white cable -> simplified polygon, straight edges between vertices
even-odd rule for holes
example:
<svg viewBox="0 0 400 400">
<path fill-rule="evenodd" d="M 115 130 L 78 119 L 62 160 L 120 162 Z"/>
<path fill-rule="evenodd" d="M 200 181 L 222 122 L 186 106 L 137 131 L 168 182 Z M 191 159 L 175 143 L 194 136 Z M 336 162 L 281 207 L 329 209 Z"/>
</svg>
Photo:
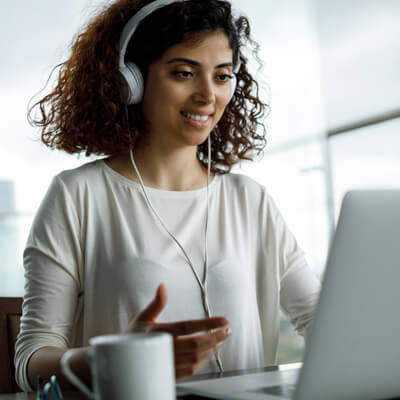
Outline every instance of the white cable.
<svg viewBox="0 0 400 400">
<path fill-rule="evenodd" d="M 195 276 L 202 290 L 204 290 L 203 285 L 187 254 L 183 247 L 171 232 L 170 232 L 161 219 L 161 218 L 153 206 L 148 196 L 140 174 L 134 160 L 133 153 L 131 149 L 130 154 L 131 161 L 140 183 L 143 193 L 148 204 L 151 209 L 161 225 L 168 234 L 174 241 L 183 253 Z"/>
<path fill-rule="evenodd" d="M 172 233 L 170 232 L 153 206 L 147 194 L 145 187 L 138 169 L 134 160 L 133 151 L 130 151 L 130 157 L 132 164 L 137 176 L 147 203 L 161 225 L 164 229 L 177 245 L 184 255 L 200 287 L 202 296 L 203 306 L 207 317 L 210 318 L 212 314 L 210 308 L 207 297 L 206 289 L 208 272 L 208 257 L 207 236 L 208 230 L 209 208 L 209 185 L 211 169 L 211 141 L 209 135 L 208 140 L 208 156 L 207 179 L 207 194 L 206 215 L 204 235 L 205 240 L 204 257 L 204 280 L 202 282 L 189 257 L 184 248 Z M 221 360 L 217 351 L 215 355 L 216 362 L 221 373 L 224 372 Z"/>
<path fill-rule="evenodd" d="M 211 171 L 211 143 L 210 134 L 208 137 L 208 155 L 207 178 L 207 208 L 206 217 L 205 240 L 205 263 L 204 286 L 205 290 L 204 293 L 204 297 L 206 305 L 205 305 L 208 312 L 209 318 L 212 314 L 208 302 L 206 292 L 208 272 L 208 258 L 207 235 L 208 228 L 209 208 L 209 183 Z M 215 359 L 218 367 L 221 373 L 225 372 L 224 371 L 221 359 L 220 360 L 219 352 L 215 352 Z"/>
<path fill-rule="evenodd" d="M 205 244 L 205 259 L 204 278 L 203 280 L 204 286 L 205 288 L 207 283 L 208 261 L 208 257 L 207 236 L 208 229 L 209 209 L 209 184 L 211 169 L 211 143 L 210 134 L 208 137 L 208 155 L 207 176 L 207 204 L 206 211 L 205 232 L 205 236 L 204 240 Z"/>
</svg>

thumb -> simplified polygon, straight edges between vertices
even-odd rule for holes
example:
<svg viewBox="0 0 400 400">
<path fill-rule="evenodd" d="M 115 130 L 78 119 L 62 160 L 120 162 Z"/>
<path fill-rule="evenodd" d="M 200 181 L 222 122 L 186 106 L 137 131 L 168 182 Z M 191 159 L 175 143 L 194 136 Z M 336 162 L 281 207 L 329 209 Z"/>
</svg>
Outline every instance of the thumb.
<svg viewBox="0 0 400 400">
<path fill-rule="evenodd" d="M 168 296 L 167 295 L 167 290 L 165 284 L 161 283 L 156 290 L 156 294 L 154 298 L 150 304 L 143 310 L 137 315 L 136 321 L 147 322 L 155 322 L 157 318 L 162 311 L 165 307 L 167 303 Z"/>
</svg>

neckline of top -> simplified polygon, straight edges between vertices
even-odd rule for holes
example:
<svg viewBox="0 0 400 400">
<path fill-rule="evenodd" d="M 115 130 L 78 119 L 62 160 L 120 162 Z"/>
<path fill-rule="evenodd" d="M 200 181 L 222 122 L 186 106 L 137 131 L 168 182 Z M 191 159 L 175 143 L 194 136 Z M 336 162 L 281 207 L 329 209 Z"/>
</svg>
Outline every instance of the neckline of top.
<svg viewBox="0 0 400 400">
<path fill-rule="evenodd" d="M 207 186 L 202 187 L 197 189 L 177 191 L 173 190 L 168 190 L 151 187 L 145 185 L 146 192 L 156 195 L 160 195 L 172 197 L 188 197 L 206 194 L 207 190 Z M 98 160 L 103 170 L 115 177 L 122 182 L 134 188 L 142 193 L 143 191 L 140 184 L 125 177 L 113 169 L 103 160 Z M 215 174 L 209 185 L 209 191 L 213 189 L 217 184 L 220 180 L 221 176 L 217 174 Z"/>
</svg>

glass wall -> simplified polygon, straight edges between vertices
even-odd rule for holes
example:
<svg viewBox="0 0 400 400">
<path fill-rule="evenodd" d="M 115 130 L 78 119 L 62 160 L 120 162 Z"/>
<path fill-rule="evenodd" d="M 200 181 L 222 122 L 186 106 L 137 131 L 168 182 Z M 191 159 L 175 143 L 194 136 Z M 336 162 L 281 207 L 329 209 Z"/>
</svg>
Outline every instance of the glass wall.
<svg viewBox="0 0 400 400">
<path fill-rule="evenodd" d="M 95 8 L 95 1 L 82 2 L 78 0 L 59 3 L 46 0 L 35 2 L 25 0 L 18 2 L 1 2 L 0 7 L 0 46 L 2 57 L 0 64 L 0 108 L 2 124 L 0 138 L 0 296 L 22 296 L 24 284 L 22 262 L 22 253 L 33 217 L 42 199 L 53 176 L 64 169 L 73 168 L 87 161 L 59 153 L 50 151 L 40 144 L 38 133 L 27 123 L 27 109 L 29 101 L 33 95 L 43 88 L 53 67 L 63 60 L 68 51 L 68 46 L 81 23 L 88 18 Z M 54 75 L 47 88 L 54 82 Z"/>
<path fill-rule="evenodd" d="M 395 188 L 400 187 L 400 118 L 396 118 L 385 122 L 362 128 L 340 135 L 333 136 L 330 141 L 332 164 L 333 183 L 335 196 L 335 201 L 336 215 L 342 198 L 347 190 L 354 189 Z"/>
</svg>

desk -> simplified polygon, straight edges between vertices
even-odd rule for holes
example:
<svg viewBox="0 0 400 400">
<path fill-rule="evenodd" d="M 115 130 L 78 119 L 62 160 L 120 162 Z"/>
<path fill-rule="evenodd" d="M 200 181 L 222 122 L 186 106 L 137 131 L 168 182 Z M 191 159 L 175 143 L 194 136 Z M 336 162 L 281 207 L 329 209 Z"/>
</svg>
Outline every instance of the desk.
<svg viewBox="0 0 400 400">
<path fill-rule="evenodd" d="M 20 393 L 8 394 L 0 394 L 0 400 L 36 400 L 36 393 L 28 393 L 18 392 Z M 89 400 L 86 396 L 79 392 L 73 391 L 63 391 L 63 400 Z M 193 395 L 186 396 L 178 396 L 177 400 L 209 400 L 211 399 Z"/>
<path fill-rule="evenodd" d="M 231 371 L 220 374 L 220 373 L 205 374 L 197 375 L 193 377 L 187 378 L 182 379 L 181 381 L 191 381 L 207 379 L 211 379 L 221 377 L 233 376 L 265 371 L 276 371 L 279 367 L 266 367 L 264 368 L 260 368 L 244 370 L 236 371 Z M 6 394 L 0 394 L 0 400 L 36 400 L 36 393 L 28 393 L 18 392 L 20 393 Z M 89 400 L 84 394 L 76 391 L 69 391 L 63 390 L 63 396 L 64 400 Z M 183 396 L 178 396 L 177 400 L 210 400 L 209 398 L 193 395 L 187 395 Z"/>
<path fill-rule="evenodd" d="M 10 394 L 4 394 L 0 395 L 0 400 L 36 400 L 36 393 L 20 393 Z M 63 400 L 88 400 L 88 398 L 84 395 L 79 392 L 63 391 Z M 195 396 L 189 395 L 191 396 L 178 397 L 179 400 L 210 400 L 203 397 Z"/>
<path fill-rule="evenodd" d="M 232 371 L 226 372 L 222 374 L 217 373 L 213 374 L 207 374 L 197 375 L 193 377 L 182 379 L 181 381 L 193 381 L 207 379 L 211 379 L 219 377 L 224 377 L 242 375 L 261 372 L 268 371 L 274 371 L 287 369 L 298 368 L 302 364 L 300 363 L 296 364 L 292 364 L 269 367 L 252 369 L 236 371 Z M 36 400 L 36 393 L 16 393 L 14 394 L 6 394 L 0 395 L 0 400 Z M 63 396 L 64 400 L 89 400 L 86 396 L 79 392 L 73 391 L 63 391 Z M 203 397 L 194 395 L 186 395 L 184 396 L 178 396 L 177 400 L 210 400 L 210 398 Z"/>
<path fill-rule="evenodd" d="M 36 393 L 27 393 L 19 392 L 21 393 L 7 394 L 0 394 L 0 400 L 36 400 Z M 73 391 L 63 391 L 63 400 L 89 400 L 86 396 L 79 392 Z M 178 397 L 178 400 L 207 400 L 203 397 L 191 395 L 190 396 Z M 206 399 L 209 400 L 211 399 Z"/>
</svg>

